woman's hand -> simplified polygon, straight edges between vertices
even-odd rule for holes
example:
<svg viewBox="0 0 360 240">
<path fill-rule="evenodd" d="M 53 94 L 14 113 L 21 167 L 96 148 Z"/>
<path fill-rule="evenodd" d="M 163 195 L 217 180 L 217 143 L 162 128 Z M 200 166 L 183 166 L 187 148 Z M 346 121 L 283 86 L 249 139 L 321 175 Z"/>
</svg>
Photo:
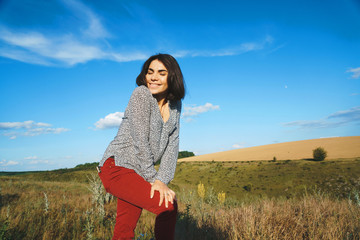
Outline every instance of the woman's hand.
<svg viewBox="0 0 360 240">
<path fill-rule="evenodd" d="M 155 180 L 154 183 L 151 183 L 152 187 L 151 186 L 150 198 L 153 198 L 154 194 L 155 191 L 159 191 L 160 196 L 160 200 L 159 205 L 160 207 L 163 202 L 165 199 L 165 207 L 168 208 L 168 202 L 171 202 L 173 205 L 173 200 L 176 199 L 176 196 L 174 191 L 167 187 L 168 186 L 159 180 Z"/>
</svg>

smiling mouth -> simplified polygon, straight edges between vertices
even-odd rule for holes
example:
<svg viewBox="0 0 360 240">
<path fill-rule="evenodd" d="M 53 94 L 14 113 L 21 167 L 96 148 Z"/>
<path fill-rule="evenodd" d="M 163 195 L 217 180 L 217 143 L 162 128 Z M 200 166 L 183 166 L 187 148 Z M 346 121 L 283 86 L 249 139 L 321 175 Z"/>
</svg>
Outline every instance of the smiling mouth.
<svg viewBox="0 0 360 240">
<path fill-rule="evenodd" d="M 149 86 L 153 86 L 158 87 L 162 84 L 149 83 Z"/>
</svg>

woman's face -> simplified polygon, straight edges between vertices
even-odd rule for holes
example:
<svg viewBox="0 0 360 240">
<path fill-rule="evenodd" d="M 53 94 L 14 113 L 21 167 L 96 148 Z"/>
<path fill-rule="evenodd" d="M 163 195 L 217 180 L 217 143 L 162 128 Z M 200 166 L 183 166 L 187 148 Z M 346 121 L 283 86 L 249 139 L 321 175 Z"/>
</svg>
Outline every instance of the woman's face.
<svg viewBox="0 0 360 240">
<path fill-rule="evenodd" d="M 168 79 L 168 72 L 163 63 L 156 59 L 150 63 L 145 79 L 146 78 L 147 87 L 153 95 L 166 95 L 168 88 L 167 77 Z"/>
</svg>

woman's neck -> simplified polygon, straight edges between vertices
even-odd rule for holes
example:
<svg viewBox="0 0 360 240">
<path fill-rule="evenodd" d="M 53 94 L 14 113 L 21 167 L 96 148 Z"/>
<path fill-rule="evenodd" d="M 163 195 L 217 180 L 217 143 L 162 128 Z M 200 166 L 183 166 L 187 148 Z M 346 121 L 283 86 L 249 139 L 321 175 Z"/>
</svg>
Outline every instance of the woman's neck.
<svg viewBox="0 0 360 240">
<path fill-rule="evenodd" d="M 164 106 L 162 105 L 166 104 L 167 99 L 166 98 L 167 94 L 158 94 L 153 97 L 155 97 L 157 101 L 159 106 Z"/>
</svg>

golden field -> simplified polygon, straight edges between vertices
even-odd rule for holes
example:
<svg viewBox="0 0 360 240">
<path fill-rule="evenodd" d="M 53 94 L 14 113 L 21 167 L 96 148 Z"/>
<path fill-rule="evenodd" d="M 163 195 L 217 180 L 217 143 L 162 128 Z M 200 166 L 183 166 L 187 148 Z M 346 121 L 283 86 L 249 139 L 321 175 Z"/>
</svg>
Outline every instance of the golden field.
<svg viewBox="0 0 360 240">
<path fill-rule="evenodd" d="M 289 142 L 279 143 L 233 150 L 214 153 L 179 159 L 179 162 L 190 161 L 247 161 L 268 160 L 272 160 L 274 156 L 279 160 L 287 160 L 308 159 L 312 159 L 312 150 L 318 147 L 322 147 L 327 151 L 328 155 L 327 159 L 352 158 L 360 157 L 360 136 L 352 136 L 350 137 L 342 137 L 324 138 Z"/>
</svg>

